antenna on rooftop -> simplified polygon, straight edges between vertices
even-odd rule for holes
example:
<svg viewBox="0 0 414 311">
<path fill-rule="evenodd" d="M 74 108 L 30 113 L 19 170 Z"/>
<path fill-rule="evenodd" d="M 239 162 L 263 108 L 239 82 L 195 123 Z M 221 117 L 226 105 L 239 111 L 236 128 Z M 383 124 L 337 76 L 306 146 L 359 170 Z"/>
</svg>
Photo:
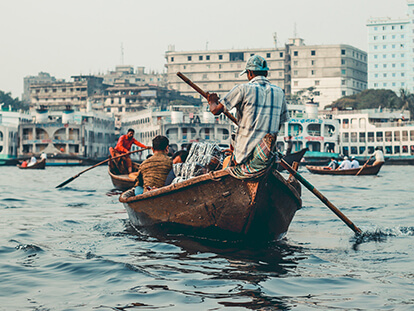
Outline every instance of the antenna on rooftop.
<svg viewBox="0 0 414 311">
<path fill-rule="evenodd" d="M 124 63 L 124 54 L 123 43 L 121 43 L 121 65 L 125 64 Z"/>
<path fill-rule="evenodd" d="M 207 40 L 206 42 L 206 50 L 208 50 L 208 46 L 209 42 Z"/>
<path fill-rule="evenodd" d="M 277 48 L 277 34 L 275 31 L 273 34 L 273 37 L 275 48 Z"/>
<path fill-rule="evenodd" d="M 297 24 L 295 21 L 294 26 L 294 33 L 293 34 L 294 38 L 297 38 Z"/>
</svg>

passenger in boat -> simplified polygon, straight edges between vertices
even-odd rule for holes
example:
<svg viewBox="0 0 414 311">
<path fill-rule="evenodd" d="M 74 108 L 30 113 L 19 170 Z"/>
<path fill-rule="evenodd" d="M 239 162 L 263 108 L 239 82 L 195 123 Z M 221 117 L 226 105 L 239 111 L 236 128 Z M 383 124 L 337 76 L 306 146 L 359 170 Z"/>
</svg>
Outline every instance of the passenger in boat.
<svg viewBox="0 0 414 311">
<path fill-rule="evenodd" d="M 37 160 L 35 156 L 32 156 L 28 164 L 26 165 L 29 167 L 34 165 L 35 163 L 36 165 Z"/>
<path fill-rule="evenodd" d="M 292 137 L 290 134 L 286 140 L 287 145 L 286 154 L 287 155 L 291 154 L 292 149 L 293 145 Z"/>
<path fill-rule="evenodd" d="M 351 163 L 348 158 L 349 157 L 345 156 L 338 169 L 341 170 L 350 169 L 351 167 Z"/>
<path fill-rule="evenodd" d="M 135 195 L 138 195 L 156 188 L 159 188 L 164 186 L 167 177 L 172 168 L 172 162 L 171 158 L 167 156 L 168 150 L 169 141 L 167 137 L 158 135 L 152 141 L 152 147 L 153 155 L 149 158 L 144 161 L 139 167 L 138 174 L 135 185 Z"/>
<path fill-rule="evenodd" d="M 40 157 L 43 161 L 44 158 L 46 161 L 47 157 L 47 154 L 43 152 L 42 152 L 40 156 Z"/>
<path fill-rule="evenodd" d="M 248 59 L 245 69 L 240 75 L 247 73 L 248 83 L 237 85 L 224 97 L 220 103 L 216 93 L 208 93 L 208 101 L 210 105 L 210 111 L 215 115 L 221 114 L 224 110 L 224 104 L 229 111 L 235 107 L 237 111 L 238 125 L 232 159 L 232 166 L 239 164 L 237 170 L 240 170 L 240 177 L 260 171 L 268 165 L 276 140 L 281 125 L 289 120 L 288 112 L 284 93 L 282 89 L 277 86 L 271 84 L 267 78 L 269 68 L 265 59 L 258 55 L 253 55 Z"/>
<path fill-rule="evenodd" d="M 27 161 L 23 161 L 21 165 L 21 167 L 25 168 L 25 167 L 29 166 L 28 165 Z"/>
<path fill-rule="evenodd" d="M 384 155 L 382 151 L 379 147 L 376 147 L 374 152 L 373 155 L 374 157 L 375 155 L 375 160 L 373 164 L 373 165 L 377 165 L 378 164 L 383 163 L 385 162 Z"/>
<path fill-rule="evenodd" d="M 126 135 L 122 135 L 119 139 L 115 148 L 110 147 L 109 150 L 112 157 L 114 157 L 130 152 L 130 150 L 133 144 L 134 144 L 142 148 L 146 148 L 148 147 L 138 141 L 133 137 L 135 132 L 133 129 L 129 129 Z M 129 156 L 124 156 L 123 158 L 126 162 L 128 170 L 128 174 L 132 172 L 132 161 Z"/>
<path fill-rule="evenodd" d="M 339 165 L 337 160 L 336 160 L 334 156 L 333 158 L 332 156 L 331 161 L 328 166 L 329 169 L 333 170 L 337 169 Z"/>
<path fill-rule="evenodd" d="M 166 179 L 165 184 L 166 185 L 170 185 L 176 176 L 174 172 L 174 166 L 175 164 L 184 163 L 188 156 L 189 152 L 186 150 L 182 150 L 175 152 L 173 156 L 172 157 L 173 168 L 170 171 Z"/>
<path fill-rule="evenodd" d="M 352 156 L 351 159 L 351 167 L 352 169 L 356 168 L 360 168 L 358 167 L 360 166 L 358 161 L 356 160 L 354 156 Z"/>
</svg>

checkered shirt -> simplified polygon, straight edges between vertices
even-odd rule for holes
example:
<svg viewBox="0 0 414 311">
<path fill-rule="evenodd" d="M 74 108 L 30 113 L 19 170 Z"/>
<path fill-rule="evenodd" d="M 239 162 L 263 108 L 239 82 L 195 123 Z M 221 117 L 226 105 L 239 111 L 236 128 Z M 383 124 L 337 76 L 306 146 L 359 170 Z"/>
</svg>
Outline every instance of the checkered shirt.
<svg viewBox="0 0 414 311">
<path fill-rule="evenodd" d="M 257 76 L 247 83 L 235 86 L 221 101 L 230 111 L 233 107 L 237 109 L 238 128 L 236 134 L 234 149 L 234 156 L 237 163 L 242 163 L 251 153 L 256 146 L 266 134 L 277 134 L 282 123 L 289 121 L 289 116 L 283 90 L 275 85 L 270 84 L 269 80 L 262 76 Z"/>
</svg>

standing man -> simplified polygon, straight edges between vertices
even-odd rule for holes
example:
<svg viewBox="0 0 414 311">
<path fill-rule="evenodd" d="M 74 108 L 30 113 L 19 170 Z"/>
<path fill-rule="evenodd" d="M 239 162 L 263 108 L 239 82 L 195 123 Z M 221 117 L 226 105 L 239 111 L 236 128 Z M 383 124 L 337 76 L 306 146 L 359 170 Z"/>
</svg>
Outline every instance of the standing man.
<svg viewBox="0 0 414 311">
<path fill-rule="evenodd" d="M 383 163 L 385 162 L 384 155 L 382 151 L 379 147 L 376 147 L 374 152 L 373 155 L 374 157 L 375 155 L 375 160 L 373 164 L 374 165 L 378 164 Z"/>
<path fill-rule="evenodd" d="M 286 155 L 292 154 L 291 153 L 293 145 L 292 137 L 293 136 L 289 135 L 286 141 L 287 142 L 287 146 Z"/>
<path fill-rule="evenodd" d="M 110 147 L 109 150 L 112 157 L 113 157 L 124 154 L 130 152 L 130 151 L 132 144 L 134 144 L 142 148 L 150 148 L 139 142 L 133 137 L 134 135 L 134 131 L 133 129 L 129 129 L 126 135 L 122 135 L 119 139 L 115 148 Z M 128 173 L 132 173 L 132 161 L 128 155 L 123 157 L 125 160 L 127 164 L 128 169 Z"/>
<path fill-rule="evenodd" d="M 234 143 L 233 164 L 241 164 L 245 165 L 241 169 L 244 173 L 251 172 L 252 164 L 256 167 L 262 167 L 269 160 L 269 156 L 275 144 L 278 132 L 282 124 L 288 121 L 289 117 L 285 98 L 283 90 L 277 86 L 271 84 L 267 78 L 269 68 L 265 59 L 258 55 L 253 55 L 248 59 L 245 69 L 240 75 L 247 74 L 248 83 L 235 86 L 223 99 L 220 104 L 216 93 L 208 94 L 208 101 L 210 105 L 210 111 L 215 115 L 219 115 L 224 109 L 224 104 L 228 110 L 236 108 L 237 112 L 238 127 Z M 255 159 L 262 158 L 257 162 Z"/>
</svg>

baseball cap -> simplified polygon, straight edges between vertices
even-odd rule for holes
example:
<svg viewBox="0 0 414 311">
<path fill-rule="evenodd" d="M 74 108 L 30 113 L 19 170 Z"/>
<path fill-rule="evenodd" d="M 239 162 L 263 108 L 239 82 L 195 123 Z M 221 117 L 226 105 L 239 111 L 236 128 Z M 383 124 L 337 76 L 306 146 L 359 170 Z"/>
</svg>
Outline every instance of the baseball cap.
<svg viewBox="0 0 414 311">
<path fill-rule="evenodd" d="M 245 70 L 240 73 L 240 76 L 247 72 L 247 70 L 256 71 L 267 71 L 269 70 L 266 60 L 262 57 L 258 55 L 252 55 L 248 60 L 246 64 Z"/>
</svg>

